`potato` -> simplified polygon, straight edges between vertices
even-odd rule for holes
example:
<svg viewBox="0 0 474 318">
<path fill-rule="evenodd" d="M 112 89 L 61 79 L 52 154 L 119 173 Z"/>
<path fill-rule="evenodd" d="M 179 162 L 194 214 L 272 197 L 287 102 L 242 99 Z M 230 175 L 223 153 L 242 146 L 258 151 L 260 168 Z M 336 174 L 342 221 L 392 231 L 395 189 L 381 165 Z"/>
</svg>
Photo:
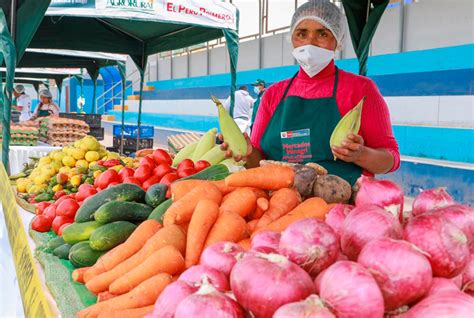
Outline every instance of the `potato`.
<svg viewBox="0 0 474 318">
<path fill-rule="evenodd" d="M 298 191 L 300 195 L 304 198 L 312 196 L 313 190 L 313 186 L 317 176 L 316 170 L 310 167 L 303 165 L 295 165 L 294 168 L 295 172 L 294 185 L 294 189 Z"/>
<path fill-rule="evenodd" d="M 351 197 L 352 192 L 351 185 L 345 180 L 335 175 L 318 175 L 314 183 L 313 188 L 313 196 L 319 197 L 323 199 L 328 203 L 344 203 L 348 202 Z"/>
</svg>

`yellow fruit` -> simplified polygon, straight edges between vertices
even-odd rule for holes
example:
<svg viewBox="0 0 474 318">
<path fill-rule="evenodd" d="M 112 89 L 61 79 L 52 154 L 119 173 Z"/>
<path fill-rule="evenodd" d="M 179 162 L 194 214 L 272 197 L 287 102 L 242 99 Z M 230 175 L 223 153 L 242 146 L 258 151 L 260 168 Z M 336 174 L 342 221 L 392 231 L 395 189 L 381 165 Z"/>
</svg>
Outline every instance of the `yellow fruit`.
<svg viewBox="0 0 474 318">
<path fill-rule="evenodd" d="M 28 189 L 27 192 L 27 193 L 31 194 L 32 193 L 37 193 L 41 191 L 42 187 L 41 187 L 37 185 L 34 185 Z"/>
<path fill-rule="evenodd" d="M 69 156 L 65 156 L 62 160 L 62 163 L 66 166 L 71 168 L 75 166 L 76 162 L 76 160 L 72 157 L 68 155 Z"/>
<path fill-rule="evenodd" d="M 51 167 L 55 169 L 56 173 L 59 172 L 59 171 L 63 166 L 61 162 L 59 161 L 53 161 L 50 165 Z"/>
<path fill-rule="evenodd" d="M 91 162 L 99 160 L 100 156 L 98 152 L 96 151 L 88 151 L 85 155 L 85 159 L 89 162 Z"/>
<path fill-rule="evenodd" d="M 99 155 L 101 158 L 107 155 L 107 150 L 105 148 L 101 147 L 98 151 Z"/>
<path fill-rule="evenodd" d="M 56 184 L 58 185 L 55 185 L 52 189 L 55 193 L 60 191 L 63 190 L 63 186 L 60 184 Z"/>
<path fill-rule="evenodd" d="M 98 170 L 96 171 L 94 171 L 93 175 L 94 179 L 97 179 L 102 173 L 102 171 Z"/>
<path fill-rule="evenodd" d="M 57 172 L 53 167 L 49 166 L 47 168 L 43 169 L 42 174 L 43 175 L 48 179 L 53 176 L 56 175 Z"/>
<path fill-rule="evenodd" d="M 49 157 L 42 157 L 41 159 L 40 157 L 39 164 L 41 165 L 50 164 L 51 162 L 51 158 Z"/>
<path fill-rule="evenodd" d="M 122 158 L 122 160 L 126 165 L 128 167 L 133 167 L 134 162 L 132 158 Z"/>
<path fill-rule="evenodd" d="M 34 182 L 30 181 L 26 184 L 26 188 L 27 192 L 29 191 L 31 187 L 35 186 Z"/>
<path fill-rule="evenodd" d="M 81 183 L 82 176 L 80 175 L 76 175 L 72 177 L 70 181 L 71 185 L 73 185 L 75 187 L 79 186 Z"/>
<path fill-rule="evenodd" d="M 45 180 L 47 180 L 45 176 L 38 176 L 34 178 L 34 184 L 37 185 L 41 185 L 47 181 Z"/>
<path fill-rule="evenodd" d="M 61 167 L 58 172 L 60 173 L 69 174 L 71 169 L 70 167 L 66 166 L 62 167 Z"/>
<path fill-rule="evenodd" d="M 115 152 L 108 152 L 107 156 L 107 160 L 116 159 L 120 159 L 120 154 L 119 154 Z"/>
<path fill-rule="evenodd" d="M 80 148 L 86 151 L 97 151 L 99 150 L 101 146 L 97 139 L 91 136 L 85 136 L 81 141 L 81 143 Z"/>
<path fill-rule="evenodd" d="M 73 149 L 71 152 L 72 157 L 77 160 L 79 160 L 84 159 L 85 153 L 85 151 L 81 149 Z"/>
<path fill-rule="evenodd" d="M 61 160 L 67 155 L 63 152 L 59 152 L 55 153 L 53 158 L 54 158 L 55 161 L 59 162 L 63 161 Z"/>
<path fill-rule="evenodd" d="M 78 168 L 87 168 L 89 167 L 89 163 L 85 160 L 79 160 L 77 161 L 75 166 Z"/>
<path fill-rule="evenodd" d="M 111 168 L 115 170 L 118 172 L 125 166 L 121 165 L 117 165 Z"/>
<path fill-rule="evenodd" d="M 93 161 L 89 163 L 89 169 L 96 165 L 97 165 L 97 161 Z"/>
<path fill-rule="evenodd" d="M 78 140 L 76 141 L 75 141 L 73 145 L 74 145 L 74 148 L 80 149 L 81 147 L 80 148 L 82 140 Z"/>
</svg>

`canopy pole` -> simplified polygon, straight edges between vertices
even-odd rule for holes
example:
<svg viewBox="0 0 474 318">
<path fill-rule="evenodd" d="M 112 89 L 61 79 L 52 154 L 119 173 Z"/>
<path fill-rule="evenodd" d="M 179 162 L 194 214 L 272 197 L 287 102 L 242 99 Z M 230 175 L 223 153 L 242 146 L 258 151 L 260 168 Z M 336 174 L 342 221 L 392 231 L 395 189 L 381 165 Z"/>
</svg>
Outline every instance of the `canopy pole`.
<svg viewBox="0 0 474 318">
<path fill-rule="evenodd" d="M 91 113 L 94 114 L 96 113 L 96 92 L 97 78 L 93 78 L 93 93 L 92 104 Z"/>
<path fill-rule="evenodd" d="M 11 0 L 11 20 L 10 31 L 13 42 L 15 43 L 16 37 L 16 22 L 17 14 L 16 10 L 17 4 L 17 0 Z"/>
<path fill-rule="evenodd" d="M 121 120 L 121 137 L 120 150 L 120 154 L 123 155 L 124 135 L 124 128 L 125 122 L 124 118 L 125 114 L 125 98 L 126 82 L 125 78 L 122 78 L 122 101 Z"/>
<path fill-rule="evenodd" d="M 142 100 L 143 94 L 144 74 L 144 70 L 141 70 L 140 73 L 140 85 L 139 100 L 138 119 L 137 136 L 137 140 L 136 151 L 140 150 L 139 149 L 140 139 L 141 116 L 142 110 Z"/>
</svg>

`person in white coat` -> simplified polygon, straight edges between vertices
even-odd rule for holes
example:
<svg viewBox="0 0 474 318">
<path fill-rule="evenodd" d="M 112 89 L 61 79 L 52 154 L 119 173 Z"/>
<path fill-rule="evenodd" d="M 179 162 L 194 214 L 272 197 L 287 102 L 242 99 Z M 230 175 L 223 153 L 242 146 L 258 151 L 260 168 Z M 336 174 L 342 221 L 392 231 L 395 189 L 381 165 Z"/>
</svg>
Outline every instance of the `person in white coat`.
<svg viewBox="0 0 474 318">
<path fill-rule="evenodd" d="M 16 110 L 20 111 L 21 113 L 19 119 L 20 122 L 24 122 L 30 120 L 31 116 L 31 107 L 32 103 L 31 99 L 29 95 L 25 93 L 25 89 L 23 85 L 16 85 L 13 92 L 17 102 L 16 105 Z"/>
<path fill-rule="evenodd" d="M 250 123 L 251 117 L 254 101 L 254 100 L 249 94 L 247 86 L 240 86 L 238 90 L 235 93 L 235 101 L 233 113 L 233 118 L 239 127 L 242 133 L 246 133 L 250 136 Z M 225 109 L 229 112 L 230 110 L 230 98 L 229 96 L 223 105 Z"/>
</svg>

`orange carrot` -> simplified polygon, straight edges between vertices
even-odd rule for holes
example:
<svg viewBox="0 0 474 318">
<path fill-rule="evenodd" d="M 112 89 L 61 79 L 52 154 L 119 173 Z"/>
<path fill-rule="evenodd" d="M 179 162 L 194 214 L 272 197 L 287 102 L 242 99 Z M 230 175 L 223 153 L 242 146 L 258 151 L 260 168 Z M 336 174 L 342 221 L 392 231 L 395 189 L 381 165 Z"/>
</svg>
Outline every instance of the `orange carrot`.
<svg viewBox="0 0 474 318">
<path fill-rule="evenodd" d="M 223 180 L 220 180 L 216 181 L 211 181 L 221 192 L 223 196 L 237 189 L 238 188 L 234 187 L 226 186 L 225 181 Z"/>
<path fill-rule="evenodd" d="M 265 191 L 261 189 L 250 187 L 247 188 L 251 190 L 255 193 L 255 194 L 257 198 L 264 198 L 269 199 L 269 196 L 266 191 Z"/>
<path fill-rule="evenodd" d="M 131 291 L 130 292 L 95 304 L 81 311 L 77 314 L 76 318 L 96 318 L 100 313 L 108 311 L 112 309 L 117 310 L 138 308 L 153 305 L 156 301 L 156 300 L 167 285 L 171 283 L 172 279 L 172 276 L 166 273 L 160 273 L 150 278 L 143 282 Z"/>
<path fill-rule="evenodd" d="M 100 274 L 110 270 L 140 250 L 144 246 L 148 239 L 152 237 L 162 227 L 160 223 L 155 220 L 151 219 L 141 223 L 124 243 L 117 246 L 102 256 L 84 275 L 84 281 L 87 282 L 92 278 Z"/>
<path fill-rule="evenodd" d="M 290 188 L 293 184 L 295 175 L 294 170 L 290 167 L 271 164 L 263 167 L 253 168 L 236 172 L 226 177 L 225 182 L 226 186 L 243 187 L 253 187 L 265 190 L 277 190 L 283 188 Z"/>
<path fill-rule="evenodd" d="M 247 231 L 250 235 L 251 234 L 255 231 L 257 223 L 258 223 L 258 219 L 254 219 L 256 220 L 253 220 L 247 223 Z"/>
<path fill-rule="evenodd" d="M 233 212 L 229 211 L 223 211 L 219 216 L 210 231 L 206 241 L 205 246 L 206 247 L 213 244 L 217 242 L 223 241 L 238 242 L 245 236 L 247 225 L 244 219 L 239 215 Z"/>
<path fill-rule="evenodd" d="M 185 223 L 178 225 L 182 230 L 186 236 L 187 236 L 189 225 L 190 223 L 188 222 L 186 223 Z"/>
<path fill-rule="evenodd" d="M 101 302 L 115 297 L 118 296 L 113 294 L 108 291 L 106 291 L 99 293 L 97 296 L 97 302 Z"/>
<path fill-rule="evenodd" d="M 227 195 L 227 200 L 221 204 L 219 210 L 222 214 L 223 211 L 231 211 L 236 213 L 243 217 L 245 217 L 250 213 L 255 210 L 257 205 L 256 203 L 257 197 L 253 191 L 249 188 L 239 188 Z"/>
<path fill-rule="evenodd" d="M 168 209 L 165 213 L 163 221 L 165 227 L 171 224 L 180 224 L 185 223 L 190 221 L 195 208 L 198 202 L 203 199 L 208 199 L 220 204 L 222 200 L 222 195 L 218 188 L 210 182 L 206 182 L 196 187 L 189 192 L 182 198 L 178 201 L 173 203 Z"/>
<path fill-rule="evenodd" d="M 171 195 L 173 202 L 175 202 L 181 199 L 182 198 L 189 192 L 196 187 L 203 184 L 204 183 L 205 184 L 209 181 L 201 180 L 181 180 L 183 181 L 179 181 L 172 183 L 170 187 Z"/>
<path fill-rule="evenodd" d="M 96 294 L 103 291 L 108 290 L 111 283 L 120 277 L 124 275 L 136 267 L 152 254 L 168 244 L 176 247 L 183 255 L 185 251 L 186 238 L 180 227 L 176 225 L 172 225 L 160 229 L 159 231 L 148 240 L 141 250 L 115 267 L 111 270 L 94 277 L 86 283 L 86 287 L 92 292 Z"/>
<path fill-rule="evenodd" d="M 269 207 L 269 203 L 268 199 L 264 198 L 265 197 L 261 197 L 257 199 L 257 206 L 255 210 L 249 214 L 247 219 L 250 220 L 257 220 L 261 218 L 263 214 L 267 211 Z"/>
<path fill-rule="evenodd" d="M 292 211 L 276 220 L 264 227 L 258 229 L 254 234 L 262 230 L 269 230 L 277 232 L 281 232 L 287 228 L 288 226 L 296 221 L 307 218 L 316 218 L 324 221 L 326 214 L 330 209 L 324 200 L 318 197 L 314 197 L 306 200 L 295 208 Z"/>
<path fill-rule="evenodd" d="M 272 197 L 270 198 L 268 210 L 262 216 L 257 224 L 257 229 L 266 226 L 275 220 L 288 213 L 297 206 L 301 202 L 301 198 L 295 190 L 287 188 L 283 188 L 273 193 Z"/>
<path fill-rule="evenodd" d="M 246 251 L 250 250 L 251 248 L 251 241 L 248 237 L 247 239 L 242 240 L 237 243 L 238 244 Z"/>
<path fill-rule="evenodd" d="M 219 215 L 219 208 L 218 204 L 210 200 L 201 200 L 197 205 L 191 219 L 188 232 L 187 239 L 185 259 L 185 266 L 188 268 L 198 263 L 205 241 L 210 230 L 216 221 Z"/>
<path fill-rule="evenodd" d="M 120 310 L 112 311 L 107 311 L 100 314 L 99 314 L 98 318 L 121 318 L 125 317 L 130 318 L 141 318 L 153 312 L 154 308 L 154 304 L 149 306 L 137 308 Z"/>
<path fill-rule="evenodd" d="M 184 259 L 181 253 L 173 246 L 167 245 L 154 253 L 144 260 L 143 262 L 133 269 L 113 282 L 109 287 L 109 291 L 114 294 L 120 295 L 128 292 L 150 277 L 162 272 L 167 273 L 172 275 L 180 271 L 184 268 Z"/>
<path fill-rule="evenodd" d="M 73 281 L 81 283 L 84 283 L 84 274 L 88 269 L 89 271 L 90 267 L 81 267 L 83 268 L 78 268 L 73 271 L 72 273 L 72 277 Z"/>
</svg>

